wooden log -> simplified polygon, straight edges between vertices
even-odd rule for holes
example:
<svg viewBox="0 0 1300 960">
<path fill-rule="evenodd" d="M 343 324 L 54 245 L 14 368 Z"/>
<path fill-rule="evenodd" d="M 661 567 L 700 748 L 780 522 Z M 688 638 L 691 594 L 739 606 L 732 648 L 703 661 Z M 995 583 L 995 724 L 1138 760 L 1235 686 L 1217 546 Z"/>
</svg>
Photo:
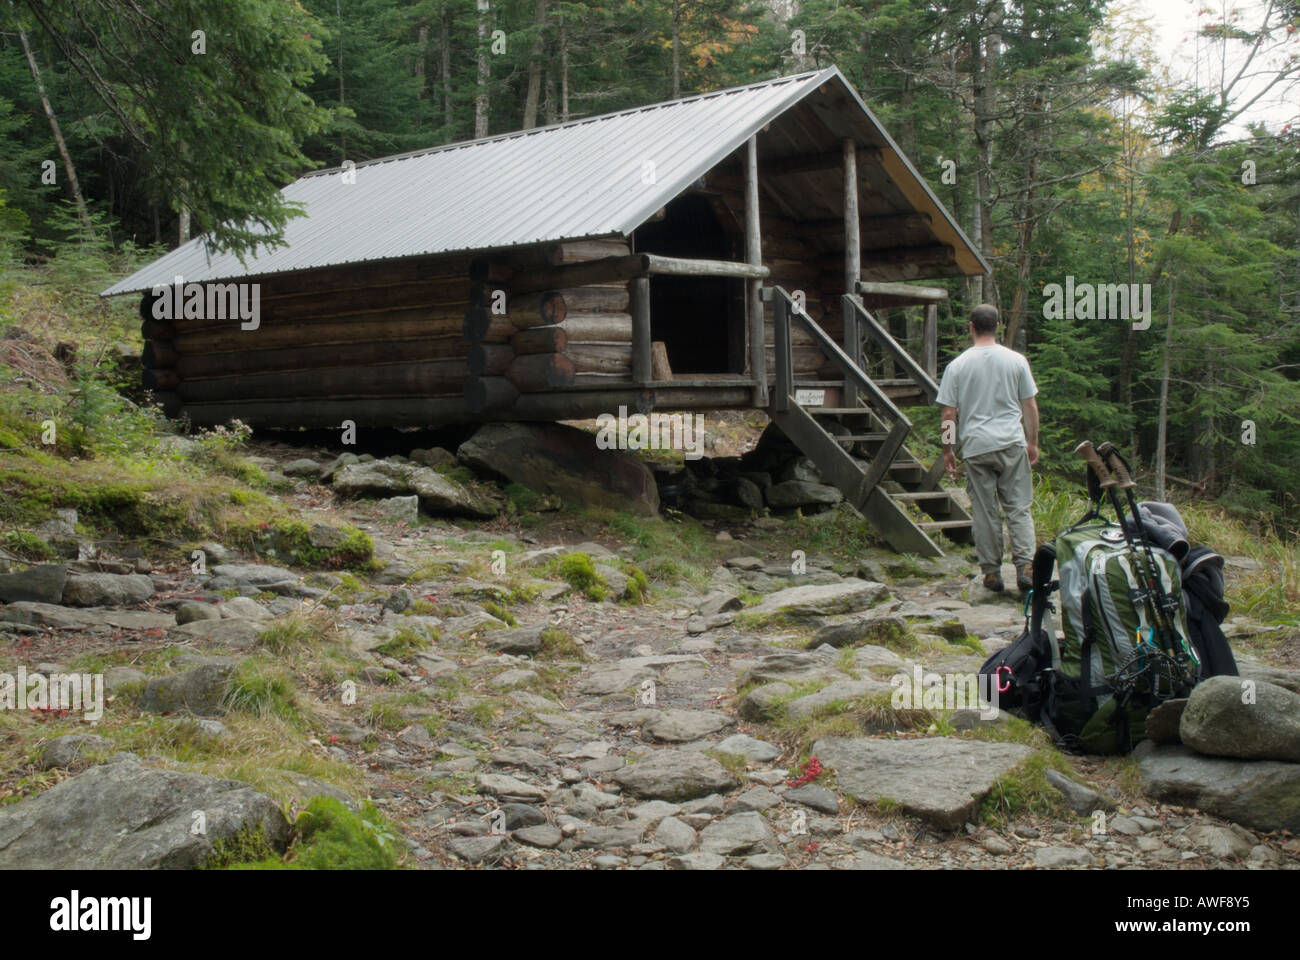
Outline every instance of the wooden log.
<svg viewBox="0 0 1300 960">
<path fill-rule="evenodd" d="M 467 356 L 469 345 L 458 333 L 435 338 L 427 337 L 404 340 L 380 339 L 339 344 L 292 346 L 273 349 L 251 349 L 205 354 L 182 353 L 175 364 L 176 373 L 184 380 L 226 377 L 238 374 L 252 374 L 351 366 L 358 367 L 380 364 L 463 358 Z M 256 346 L 260 341 L 248 339 L 249 346 Z"/>
<path fill-rule="evenodd" d="M 535 294 L 524 294 L 509 300 L 508 311 L 512 323 L 519 328 L 524 328 L 561 323 L 568 314 L 564 298 L 558 291 L 547 291 L 539 296 Z"/>
<path fill-rule="evenodd" d="M 347 320 L 309 325 L 293 324 L 265 325 L 250 331 L 235 329 L 203 331 L 178 335 L 172 344 L 184 354 L 239 352 L 251 349 L 292 348 L 306 343 L 315 346 L 334 344 L 362 343 L 384 340 L 440 339 L 445 338 L 464 339 L 462 318 L 431 321 L 424 310 L 409 310 L 362 316 Z M 479 339 L 488 342 L 507 342 L 516 329 L 502 318 L 494 318 L 503 322 L 491 326 Z"/>
<path fill-rule="evenodd" d="M 592 372 L 584 373 L 576 373 L 573 386 L 593 386 L 613 388 L 626 387 L 636 383 L 629 369 L 628 371 L 597 373 Z"/>
<path fill-rule="evenodd" d="M 472 284 L 466 279 L 429 283 L 407 284 L 381 288 L 365 288 L 335 292 L 325 296 L 296 296 L 290 299 L 262 303 L 263 318 L 270 321 L 298 320 L 349 315 L 403 307 L 422 306 L 434 310 L 440 305 L 451 312 L 468 302 Z"/>
<path fill-rule="evenodd" d="M 851 137 L 846 137 L 842 142 L 843 168 L 843 230 L 844 250 L 842 259 L 844 280 L 842 292 L 856 299 L 856 283 L 860 279 L 861 245 L 859 206 L 859 185 L 857 161 L 857 142 Z M 841 300 L 843 318 L 841 346 L 853 364 L 861 366 L 862 358 L 856 315 L 853 306 Z M 857 406 L 858 387 L 851 381 L 846 381 L 843 392 L 845 407 Z"/>
<path fill-rule="evenodd" d="M 577 343 L 570 341 L 564 354 L 569 360 L 576 373 L 605 373 L 622 374 L 631 372 L 634 352 L 634 344 L 601 344 Z M 649 366 L 650 356 L 650 348 L 648 344 L 646 350 L 647 368 L 644 382 L 648 382 L 652 378 Z M 642 377 L 637 380 L 642 383 Z"/>
<path fill-rule="evenodd" d="M 567 331 L 562 326 L 540 326 L 525 330 L 522 330 L 513 337 L 510 344 L 516 354 L 552 353 L 563 352 L 568 341 Z"/>
<path fill-rule="evenodd" d="M 519 397 L 519 393 L 511 381 L 504 377 L 480 377 L 472 376 L 466 379 L 463 396 L 466 408 L 470 413 L 505 410 L 511 407 Z"/>
<path fill-rule="evenodd" d="M 235 418 L 253 427 L 306 428 L 338 428 L 344 420 L 351 420 L 363 427 L 426 427 L 463 422 L 474 418 L 466 412 L 463 392 L 437 396 L 393 398 L 350 398 L 335 400 L 323 398 L 292 398 L 271 400 L 199 403 L 176 404 L 178 413 L 182 412 L 193 424 L 204 425 L 226 424 Z"/>
<path fill-rule="evenodd" d="M 654 341 L 651 348 L 652 366 L 652 380 L 657 381 L 669 381 L 673 377 L 665 343 L 661 341 Z"/>
<path fill-rule="evenodd" d="M 764 317 L 764 307 L 761 298 L 761 281 L 752 279 L 746 282 L 746 334 L 748 338 L 750 375 L 754 378 L 753 401 L 755 407 L 765 407 L 768 401 L 767 369 L 771 362 L 767 360 L 762 344 Z M 759 266 L 762 262 L 758 160 L 757 155 L 757 134 L 747 140 L 744 162 L 744 225 L 746 261 L 752 266 Z"/>
<path fill-rule="evenodd" d="M 422 362 L 380 365 L 355 368 L 329 368 L 195 380 L 183 380 L 176 391 L 185 402 L 206 402 L 269 399 L 292 397 L 382 397 L 425 396 L 462 391 L 467 374 L 465 359 L 452 359 Z"/>
<path fill-rule="evenodd" d="M 814 258 L 820 254 L 817 246 L 809 239 L 788 233 L 773 234 L 772 230 L 780 228 L 765 223 L 767 229 L 762 240 L 764 262 L 771 264 L 772 260 L 784 259 L 798 261 Z"/>
<path fill-rule="evenodd" d="M 629 412 L 656 407 L 663 410 L 745 408 L 752 403 L 752 394 L 749 387 L 685 387 L 657 388 L 650 392 L 634 387 L 621 386 L 611 379 L 609 389 L 558 391 L 520 395 L 511 410 L 512 418 L 523 420 L 563 420 L 597 416 L 601 413 L 616 412 L 620 405 L 628 407 Z M 602 378 L 597 382 L 602 384 L 610 378 Z"/>
<path fill-rule="evenodd" d="M 144 389 L 158 391 L 174 391 L 180 383 L 180 377 L 174 369 L 156 369 L 143 368 L 141 376 L 141 383 Z"/>
<path fill-rule="evenodd" d="M 816 371 L 824 365 L 827 361 L 826 355 L 817 347 L 792 347 L 792 354 L 793 368 L 796 373 L 808 373 Z M 775 369 L 775 352 L 773 348 L 765 348 L 765 357 L 769 366 Z"/>
<path fill-rule="evenodd" d="M 596 313 L 586 314 L 570 313 L 560 326 L 571 340 L 590 342 L 631 342 L 633 334 L 633 323 L 631 315 L 626 313 Z"/>
<path fill-rule="evenodd" d="M 149 319 L 144 319 L 141 323 L 141 335 L 143 340 L 161 340 L 170 341 L 174 339 L 177 333 L 175 325 L 169 321 Z"/>
<path fill-rule="evenodd" d="M 311 293 L 276 299 L 259 298 L 257 319 L 260 325 L 278 322 L 317 322 L 404 308 L 422 308 L 433 318 L 459 316 L 469 301 L 471 285 L 466 278 L 457 278 L 453 281 L 399 285 L 382 288 L 355 288 L 323 294 Z M 179 334 L 218 329 L 238 328 L 244 322 L 226 301 L 225 305 L 204 303 L 204 316 L 167 318 Z"/>
<path fill-rule="evenodd" d="M 145 343 L 142 353 L 142 366 L 149 369 L 164 368 L 169 368 L 174 366 L 179 356 L 178 350 L 169 343 L 162 341 L 151 341 Z"/>
<path fill-rule="evenodd" d="M 937 377 L 937 304 L 932 303 L 925 306 L 922 341 L 922 365 L 929 376 L 933 378 Z"/>
<path fill-rule="evenodd" d="M 632 375 L 639 382 L 648 382 L 652 377 L 652 365 L 651 346 L 652 329 L 650 295 L 650 279 L 646 277 L 638 277 L 631 281 L 632 341 L 629 348 L 632 353 L 628 360 L 633 365 Z"/>
<path fill-rule="evenodd" d="M 280 308 L 312 302 L 331 302 L 341 300 L 374 300 L 381 297 L 398 301 L 407 300 L 429 303 L 444 299 L 463 300 L 473 281 L 466 273 L 452 276 L 427 279 L 413 279 L 396 282 L 373 282 L 368 280 L 354 286 L 284 292 L 278 290 L 273 283 L 261 283 L 260 301 L 263 306 Z"/>
<path fill-rule="evenodd" d="M 862 251 L 861 258 L 864 274 L 854 279 L 864 279 L 866 268 L 893 265 L 915 264 L 934 265 L 947 263 L 953 260 L 954 251 L 952 246 L 941 244 L 931 244 L 920 246 L 906 246 Z M 844 270 L 844 254 L 824 254 L 818 257 L 817 264 L 825 271 Z"/>
<path fill-rule="evenodd" d="M 495 376 L 504 374 L 517 355 L 511 346 L 475 343 L 469 345 L 466 364 L 468 373 L 474 376 Z"/>
<path fill-rule="evenodd" d="M 507 377 L 521 393 L 537 392 L 572 385 L 575 371 L 572 363 L 565 354 L 530 354 L 516 357 L 506 372 Z"/>
<path fill-rule="evenodd" d="M 509 281 L 513 272 L 511 265 L 499 262 L 492 262 L 481 258 L 471 261 L 468 273 L 471 280 L 481 283 L 504 283 Z"/>
<path fill-rule="evenodd" d="M 566 309 L 570 314 L 611 311 L 617 313 L 627 311 L 630 300 L 628 284 L 625 282 L 617 284 L 591 285 L 579 287 L 570 287 L 558 291 L 565 301 Z"/>
<path fill-rule="evenodd" d="M 172 418 L 177 417 L 182 409 L 182 401 L 178 393 L 166 391 L 153 391 L 153 400 L 162 410 L 165 416 Z"/>
<path fill-rule="evenodd" d="M 627 256 L 631 251 L 626 240 L 613 238 L 565 242 L 549 247 L 546 253 L 547 263 L 553 266 L 577 262 L 589 261 L 607 257 Z"/>
<path fill-rule="evenodd" d="M 648 255 L 634 255 L 602 258 L 598 260 L 535 268 L 517 271 L 511 279 L 511 289 L 516 293 L 533 292 L 618 282 L 645 275 L 648 268 Z"/>
<path fill-rule="evenodd" d="M 400 283 L 414 283 L 469 278 L 470 257 L 463 255 L 400 260 L 383 263 L 360 263 L 322 269 L 312 269 L 290 274 L 278 274 L 268 277 L 252 277 L 247 279 L 261 282 L 263 297 L 276 297 L 301 293 L 325 295 L 340 291 L 366 286 L 374 287 Z"/>
<path fill-rule="evenodd" d="M 666 257 L 652 254 L 643 254 L 646 264 L 646 272 L 652 276 L 723 277 L 759 280 L 767 278 L 770 272 L 760 259 L 744 263 L 707 259 Z"/>
</svg>

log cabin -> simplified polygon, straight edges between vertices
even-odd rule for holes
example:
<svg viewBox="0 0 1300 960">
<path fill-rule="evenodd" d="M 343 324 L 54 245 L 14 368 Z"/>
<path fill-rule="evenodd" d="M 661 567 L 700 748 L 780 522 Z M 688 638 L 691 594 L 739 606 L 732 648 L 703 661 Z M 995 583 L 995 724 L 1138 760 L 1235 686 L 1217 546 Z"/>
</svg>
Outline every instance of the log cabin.
<svg viewBox="0 0 1300 960">
<path fill-rule="evenodd" d="M 832 68 L 604 115 L 310 173 L 284 188 L 284 199 L 305 211 L 289 223 L 281 244 L 241 260 L 194 239 L 104 291 L 105 296 L 141 294 L 144 380 L 168 413 L 205 426 L 237 419 L 256 427 L 427 426 L 495 420 L 570 420 L 607 413 L 763 409 L 896 550 L 927 556 L 943 555 L 934 535 L 969 540 L 970 517 L 941 488 L 942 462 L 926 466 L 908 452 L 906 406 L 935 400 L 935 302 L 947 293 L 906 281 L 985 274 L 989 267 L 840 71 Z M 918 360 L 870 310 L 928 304 Z M 253 286 L 256 318 L 210 306 Z M 176 311 L 181 285 L 210 295 Z M 890 375 L 867 373 L 880 360 Z"/>
</svg>

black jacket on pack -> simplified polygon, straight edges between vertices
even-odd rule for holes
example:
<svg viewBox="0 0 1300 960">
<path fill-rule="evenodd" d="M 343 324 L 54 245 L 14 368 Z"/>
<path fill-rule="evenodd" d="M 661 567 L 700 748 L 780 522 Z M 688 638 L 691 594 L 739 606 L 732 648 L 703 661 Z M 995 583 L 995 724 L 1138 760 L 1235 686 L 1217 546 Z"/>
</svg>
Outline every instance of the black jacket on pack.
<svg viewBox="0 0 1300 960">
<path fill-rule="evenodd" d="M 1229 606 L 1224 598 L 1223 558 L 1207 547 L 1191 547 L 1188 540 L 1188 530 L 1176 508 L 1170 503 L 1144 501 L 1138 504 L 1138 510 L 1143 522 L 1143 532 L 1152 544 L 1168 550 L 1179 561 L 1187 615 L 1189 638 L 1201 661 L 1200 679 L 1217 675 L 1238 676 L 1235 659 L 1220 626 L 1228 614 Z"/>
</svg>

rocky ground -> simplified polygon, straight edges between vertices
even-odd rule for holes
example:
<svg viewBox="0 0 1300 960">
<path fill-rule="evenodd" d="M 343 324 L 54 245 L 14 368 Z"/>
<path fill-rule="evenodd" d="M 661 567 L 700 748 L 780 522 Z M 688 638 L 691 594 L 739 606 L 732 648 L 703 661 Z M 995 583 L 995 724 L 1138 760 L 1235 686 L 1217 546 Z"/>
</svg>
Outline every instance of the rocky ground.
<svg viewBox="0 0 1300 960">
<path fill-rule="evenodd" d="M 333 551 L 345 523 L 370 536 L 376 559 L 368 570 L 316 571 L 203 543 L 202 563 L 179 543 L 30 567 L 0 577 L 0 671 L 103 673 L 112 698 L 96 724 L 53 710 L 0 713 L 0 866 L 200 866 L 221 842 L 256 826 L 281 850 L 295 814 L 316 794 L 374 803 L 405 866 L 422 869 L 498 867 L 515 869 L 1300 868 L 1300 757 L 1210 756 L 1176 744 L 1146 745 L 1133 758 L 1076 758 L 1057 751 L 1040 731 L 1006 715 L 982 721 L 973 712 L 891 708 L 889 678 L 917 666 L 942 674 L 970 673 L 1023 627 L 1018 597 L 985 593 L 960 549 L 941 561 L 920 561 L 870 549 L 850 558 L 801 548 L 804 525 L 774 518 L 712 525 L 689 549 L 698 577 L 669 576 L 679 561 L 637 523 L 598 525 L 562 512 L 469 524 L 417 514 L 427 497 L 462 495 L 442 488 L 378 500 L 366 485 L 322 484 L 323 453 L 263 444 L 257 464 L 287 481 L 279 494 Z M 1300 702 L 1295 635 L 1244 620 L 1228 623 L 1245 675 Z M 1277 751 L 1300 744 L 1300 717 L 1283 697 L 1268 732 Z M 204 811 L 205 834 L 192 831 L 195 811 Z"/>
</svg>

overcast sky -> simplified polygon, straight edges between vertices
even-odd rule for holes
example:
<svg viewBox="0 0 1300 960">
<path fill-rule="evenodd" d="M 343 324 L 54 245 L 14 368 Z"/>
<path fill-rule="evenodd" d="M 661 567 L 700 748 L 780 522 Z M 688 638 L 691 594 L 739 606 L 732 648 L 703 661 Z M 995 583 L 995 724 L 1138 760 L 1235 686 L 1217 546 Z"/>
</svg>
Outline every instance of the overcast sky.
<svg viewBox="0 0 1300 960">
<path fill-rule="evenodd" d="M 1218 43 L 1198 37 L 1198 27 L 1221 22 L 1225 16 L 1238 15 L 1232 22 L 1250 30 L 1261 22 L 1268 4 L 1254 0 L 1227 2 L 1223 0 L 1121 0 L 1115 6 L 1129 16 L 1146 20 L 1152 30 L 1156 57 L 1171 79 L 1190 81 L 1197 78 L 1203 87 L 1217 90 L 1224 69 L 1221 63 L 1222 48 Z M 1244 119 L 1265 122 L 1270 130 L 1277 131 L 1285 124 L 1300 122 L 1300 86 L 1278 84 L 1255 105 Z M 1287 57 L 1300 53 L 1300 29 L 1287 44 L 1256 63 L 1254 72 L 1268 73 L 1268 67 L 1277 68 Z M 1226 72 L 1230 78 L 1240 71 L 1248 46 L 1234 41 L 1228 45 Z M 1257 93 L 1267 82 L 1262 76 L 1244 88 L 1242 101 Z M 1234 124 L 1234 134 L 1245 134 L 1244 123 Z"/>
</svg>

